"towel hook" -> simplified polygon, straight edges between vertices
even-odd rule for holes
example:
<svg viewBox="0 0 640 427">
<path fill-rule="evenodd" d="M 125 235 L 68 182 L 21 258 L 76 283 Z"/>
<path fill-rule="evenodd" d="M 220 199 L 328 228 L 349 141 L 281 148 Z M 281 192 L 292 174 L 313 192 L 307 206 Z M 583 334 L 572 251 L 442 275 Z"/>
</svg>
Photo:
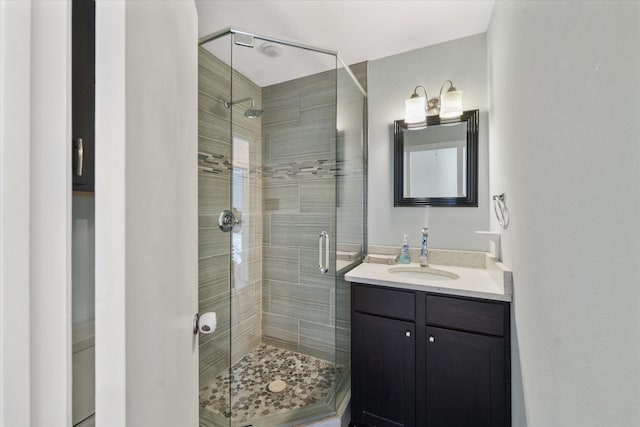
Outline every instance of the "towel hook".
<svg viewBox="0 0 640 427">
<path fill-rule="evenodd" d="M 509 220 L 509 211 L 506 205 L 506 198 L 505 193 L 502 193 L 498 195 L 493 195 L 494 211 L 498 221 L 499 225 L 504 229 L 508 228 Z"/>
</svg>

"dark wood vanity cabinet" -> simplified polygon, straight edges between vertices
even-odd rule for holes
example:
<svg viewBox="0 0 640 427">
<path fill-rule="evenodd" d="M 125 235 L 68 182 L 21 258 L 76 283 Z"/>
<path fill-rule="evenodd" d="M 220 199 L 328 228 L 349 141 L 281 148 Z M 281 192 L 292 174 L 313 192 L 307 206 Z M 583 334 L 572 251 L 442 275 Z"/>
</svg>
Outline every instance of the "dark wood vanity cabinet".
<svg viewBox="0 0 640 427">
<path fill-rule="evenodd" d="M 357 380 L 361 391 L 358 395 L 358 403 L 352 403 L 360 408 L 361 421 L 367 425 L 386 426 L 414 425 L 415 413 L 414 409 L 415 391 L 414 383 L 416 369 L 415 362 L 415 324 L 408 322 L 359 313 L 355 313 L 353 321 L 355 357 L 351 364 L 360 368 L 353 371 L 352 380 Z"/>
<path fill-rule="evenodd" d="M 369 426 L 488 427 L 510 427 L 510 378 L 509 303 L 453 296 L 359 284 L 352 285 L 352 424 Z"/>
<path fill-rule="evenodd" d="M 72 163 L 73 191 L 88 192 L 94 192 L 94 163 L 95 153 L 94 148 L 95 130 L 95 0 L 73 0 L 72 5 L 72 147 Z"/>
<path fill-rule="evenodd" d="M 485 427 L 506 426 L 506 398 L 507 386 L 505 382 L 505 344 L 503 338 L 433 327 L 427 327 L 426 334 L 427 341 L 425 366 L 426 376 L 426 394 L 418 404 L 426 405 L 426 425 L 436 427 L 449 427 L 464 426 Z"/>
</svg>

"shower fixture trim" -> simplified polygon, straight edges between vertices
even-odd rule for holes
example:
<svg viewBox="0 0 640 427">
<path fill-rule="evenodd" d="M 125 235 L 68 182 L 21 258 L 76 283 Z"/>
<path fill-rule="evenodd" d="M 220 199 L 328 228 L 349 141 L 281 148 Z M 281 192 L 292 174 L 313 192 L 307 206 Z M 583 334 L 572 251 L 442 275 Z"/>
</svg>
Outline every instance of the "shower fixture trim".
<svg viewBox="0 0 640 427">
<path fill-rule="evenodd" d="M 337 51 L 328 50 L 278 38 L 257 34 L 234 27 L 228 27 L 199 38 L 198 41 L 198 46 L 202 46 L 207 43 L 229 34 L 242 35 L 252 37 L 266 42 L 270 42 L 284 46 L 288 46 L 331 55 L 335 55 L 342 67 L 341 68 L 349 75 L 356 86 L 363 96 L 367 98 L 367 93 L 362 86 L 350 68 Z"/>
</svg>

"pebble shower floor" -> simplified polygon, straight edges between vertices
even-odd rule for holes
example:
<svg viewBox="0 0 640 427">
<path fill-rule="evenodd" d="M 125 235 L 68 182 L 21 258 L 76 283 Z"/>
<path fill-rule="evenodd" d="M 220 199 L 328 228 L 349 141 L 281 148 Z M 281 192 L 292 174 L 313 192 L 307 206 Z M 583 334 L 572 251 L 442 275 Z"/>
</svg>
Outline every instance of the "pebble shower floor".
<svg viewBox="0 0 640 427">
<path fill-rule="evenodd" d="M 333 390 L 333 386 L 336 376 L 341 374 L 341 368 L 336 368 L 329 362 L 309 356 L 263 344 L 245 356 L 233 366 L 231 385 L 231 408 L 229 404 L 228 394 L 230 382 L 228 373 L 218 375 L 211 384 L 200 386 L 200 406 L 211 412 L 228 418 L 232 417 L 234 423 L 242 424 L 265 417 L 283 413 L 318 403 L 326 402 Z M 267 387 L 270 382 L 277 379 L 286 382 L 286 387 L 281 393 L 271 393 Z"/>
</svg>

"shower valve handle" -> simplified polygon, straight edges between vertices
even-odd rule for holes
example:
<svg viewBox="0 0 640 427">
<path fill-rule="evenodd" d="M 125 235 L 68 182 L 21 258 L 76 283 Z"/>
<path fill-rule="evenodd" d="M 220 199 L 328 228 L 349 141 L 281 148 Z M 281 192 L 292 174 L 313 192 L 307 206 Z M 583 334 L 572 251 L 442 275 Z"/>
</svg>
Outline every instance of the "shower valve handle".
<svg viewBox="0 0 640 427">
<path fill-rule="evenodd" d="M 220 229 L 224 232 L 228 232 L 232 230 L 235 225 L 240 223 L 240 220 L 237 219 L 234 214 L 232 210 L 223 210 L 220 214 L 218 218 L 218 224 Z"/>
</svg>

